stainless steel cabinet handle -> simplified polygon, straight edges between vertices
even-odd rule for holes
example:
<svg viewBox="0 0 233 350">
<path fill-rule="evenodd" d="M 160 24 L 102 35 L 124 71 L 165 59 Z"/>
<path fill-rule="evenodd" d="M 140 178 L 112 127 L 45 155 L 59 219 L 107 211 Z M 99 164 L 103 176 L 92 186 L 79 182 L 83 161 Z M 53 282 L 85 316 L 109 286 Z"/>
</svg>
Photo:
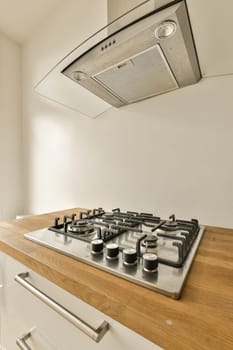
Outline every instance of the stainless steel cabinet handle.
<svg viewBox="0 0 233 350">
<path fill-rule="evenodd" d="M 25 288 L 41 300 L 66 319 L 74 325 L 80 330 L 87 335 L 96 342 L 100 341 L 108 330 L 110 325 L 104 320 L 101 325 L 95 329 L 84 321 L 79 318 L 74 314 L 61 305 L 34 286 L 30 282 L 25 279 L 29 277 L 29 272 L 24 272 L 26 273 L 21 273 L 15 276 L 15 281 Z"/>
<path fill-rule="evenodd" d="M 31 332 L 29 332 L 20 337 L 16 340 L 16 343 L 21 350 L 31 350 L 31 348 L 27 345 L 26 341 L 31 337 Z"/>
</svg>

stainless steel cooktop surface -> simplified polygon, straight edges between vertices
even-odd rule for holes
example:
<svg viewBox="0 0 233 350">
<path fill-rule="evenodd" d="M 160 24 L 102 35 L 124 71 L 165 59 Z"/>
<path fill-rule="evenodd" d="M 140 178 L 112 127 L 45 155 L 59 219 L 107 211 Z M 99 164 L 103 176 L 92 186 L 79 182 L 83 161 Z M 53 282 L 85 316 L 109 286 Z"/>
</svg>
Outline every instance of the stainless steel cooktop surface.
<svg viewBox="0 0 233 350">
<path fill-rule="evenodd" d="M 171 215 L 168 220 L 163 220 L 159 217 L 149 213 L 123 212 L 118 208 L 106 213 L 102 208 L 81 212 L 78 219 L 75 214 L 63 218 L 62 223 L 58 217 L 51 227 L 27 233 L 25 238 L 96 267 L 118 276 L 176 299 L 180 297 L 183 285 L 188 273 L 204 231 L 204 227 L 199 225 L 196 219 L 186 220 L 176 219 L 175 215 Z"/>
</svg>

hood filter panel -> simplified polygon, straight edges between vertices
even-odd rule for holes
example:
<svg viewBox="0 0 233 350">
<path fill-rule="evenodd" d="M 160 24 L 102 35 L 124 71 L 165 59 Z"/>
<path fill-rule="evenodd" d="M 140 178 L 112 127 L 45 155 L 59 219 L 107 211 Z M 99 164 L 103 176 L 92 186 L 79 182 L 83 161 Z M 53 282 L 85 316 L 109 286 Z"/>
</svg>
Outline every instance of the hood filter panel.
<svg viewBox="0 0 233 350">
<path fill-rule="evenodd" d="M 175 78 L 163 53 L 159 44 L 158 44 L 153 47 L 146 50 L 132 57 L 130 57 L 126 60 L 92 77 L 101 84 L 105 88 L 114 95 L 127 103 L 131 103 L 168 91 L 178 88 L 178 85 Z"/>
</svg>

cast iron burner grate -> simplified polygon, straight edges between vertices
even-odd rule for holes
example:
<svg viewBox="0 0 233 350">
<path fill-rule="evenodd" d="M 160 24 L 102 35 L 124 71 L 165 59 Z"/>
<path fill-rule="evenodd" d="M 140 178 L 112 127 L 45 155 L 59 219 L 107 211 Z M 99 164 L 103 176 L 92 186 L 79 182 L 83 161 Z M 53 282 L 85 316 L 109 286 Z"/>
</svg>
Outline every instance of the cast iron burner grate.
<svg viewBox="0 0 233 350">
<path fill-rule="evenodd" d="M 101 208 L 81 212 L 78 220 L 75 214 L 64 216 L 63 223 L 59 223 L 60 218 L 55 218 L 54 226 L 48 228 L 50 230 L 60 234 L 90 243 L 95 239 L 103 240 L 104 243 L 113 240 L 117 237 L 131 231 L 135 232 L 142 233 L 143 235 L 136 240 L 135 247 L 138 257 L 142 257 L 141 246 L 151 248 L 151 244 L 145 244 L 148 240 L 148 238 L 156 240 L 156 248 L 159 237 L 164 239 L 172 241 L 172 246 L 177 248 L 177 260 L 160 257 L 158 257 L 158 262 L 169 266 L 178 267 L 182 267 L 197 236 L 200 228 L 197 220 L 193 219 L 190 221 L 176 219 L 174 214 L 169 217 L 169 220 L 161 220 L 160 218 L 149 213 L 140 213 L 131 211 L 121 212 L 119 208 L 111 210 L 113 212 L 106 212 Z M 148 230 L 148 234 L 144 234 L 142 226 Z M 121 252 L 125 247 L 119 246 Z M 178 230 L 179 235 L 175 234 Z"/>
</svg>

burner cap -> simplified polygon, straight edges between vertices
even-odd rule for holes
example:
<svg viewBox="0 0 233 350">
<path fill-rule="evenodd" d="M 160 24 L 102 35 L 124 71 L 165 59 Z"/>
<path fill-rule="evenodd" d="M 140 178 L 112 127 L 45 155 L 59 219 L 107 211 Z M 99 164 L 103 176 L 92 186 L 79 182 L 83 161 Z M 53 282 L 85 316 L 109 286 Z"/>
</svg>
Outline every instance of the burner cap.
<svg viewBox="0 0 233 350">
<path fill-rule="evenodd" d="M 143 241 L 142 242 L 142 246 L 144 247 L 151 248 L 155 248 L 157 246 L 157 242 L 158 238 L 156 236 L 152 235 L 147 235 Z"/>
<path fill-rule="evenodd" d="M 104 213 L 104 215 L 102 215 L 102 217 L 108 219 L 112 219 L 114 217 L 114 213 Z"/>
<path fill-rule="evenodd" d="M 73 223 L 73 225 L 81 227 L 83 226 L 87 226 L 88 224 L 89 223 L 85 220 L 83 221 L 76 221 L 74 225 Z"/>
<path fill-rule="evenodd" d="M 162 226 L 155 232 L 159 233 L 163 233 L 170 232 L 170 234 L 176 234 L 176 233 L 179 228 L 179 223 L 176 221 L 168 221 L 170 220 L 166 221 L 162 224 Z"/>
<path fill-rule="evenodd" d="M 178 223 L 175 221 L 166 221 L 164 225 L 169 227 L 173 228 L 177 227 Z"/>
</svg>

